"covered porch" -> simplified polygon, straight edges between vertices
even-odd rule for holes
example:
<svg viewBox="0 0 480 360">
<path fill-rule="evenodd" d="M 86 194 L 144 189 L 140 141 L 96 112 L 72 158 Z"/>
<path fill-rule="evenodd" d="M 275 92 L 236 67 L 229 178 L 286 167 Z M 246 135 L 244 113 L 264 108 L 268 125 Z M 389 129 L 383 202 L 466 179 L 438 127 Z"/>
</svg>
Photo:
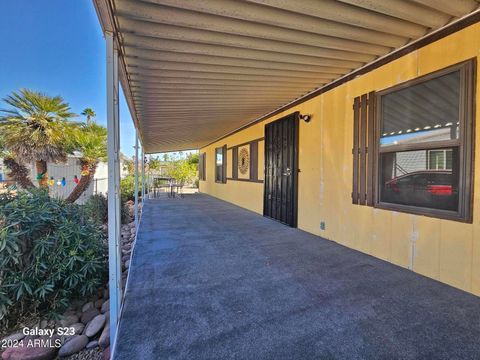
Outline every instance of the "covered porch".
<svg viewBox="0 0 480 360">
<path fill-rule="evenodd" d="M 480 14 L 479 0 L 452 1 L 268 0 L 93 0 L 107 43 L 107 90 L 109 162 L 109 253 L 111 341 L 114 359 L 211 358 L 473 358 L 480 352 L 479 298 L 407 270 L 412 270 L 479 295 L 480 229 L 478 201 L 473 199 L 473 184 L 478 182 L 478 155 L 474 156 L 476 68 Z M 121 85 L 136 129 L 136 208 L 138 204 L 139 157 L 152 153 L 199 149 L 200 194 L 178 199 L 146 200 L 140 222 L 136 211 L 137 238 L 126 288 L 122 289 L 120 258 L 119 91 Z M 381 138 L 454 126 L 459 129 L 439 144 L 432 140 L 419 151 L 455 149 L 455 185 L 445 185 L 456 206 L 452 211 L 424 211 L 417 206 L 383 207 L 379 189 L 391 183 L 379 178 Z M 438 121 L 440 109 L 426 109 L 416 125 L 402 124 L 382 133 L 379 94 L 447 73 L 459 74 L 450 108 L 461 118 Z M 402 100 L 393 122 L 402 120 L 404 112 L 421 112 Z M 261 213 L 309 233 L 266 219 Z M 395 152 L 418 150 L 419 145 L 404 147 Z M 364 254 L 337 244 L 349 244 Z M 289 214 L 288 221 L 277 214 Z"/>
<path fill-rule="evenodd" d="M 480 351 L 480 327 L 479 298 L 399 267 L 297 229 L 291 228 L 234 205 L 203 194 L 193 194 L 181 199 L 148 200 L 144 208 L 131 265 L 115 352 L 115 359 L 304 359 L 335 358 L 349 359 L 396 358 L 400 359 L 427 358 L 475 358 Z"/>
</svg>

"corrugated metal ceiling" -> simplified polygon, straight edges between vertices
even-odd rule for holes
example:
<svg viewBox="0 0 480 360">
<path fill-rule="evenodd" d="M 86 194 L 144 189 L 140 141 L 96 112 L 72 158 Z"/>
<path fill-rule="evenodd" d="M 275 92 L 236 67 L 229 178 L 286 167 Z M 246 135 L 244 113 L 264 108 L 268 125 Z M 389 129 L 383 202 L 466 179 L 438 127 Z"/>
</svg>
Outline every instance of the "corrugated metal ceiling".
<svg viewBox="0 0 480 360">
<path fill-rule="evenodd" d="M 479 5 L 477 0 L 253 0 L 248 1 L 222 0 L 94 0 L 104 29 L 118 31 L 124 69 L 121 75 L 131 109 L 135 114 L 146 151 L 150 153 L 155 152 L 198 148 L 317 88 L 322 86 L 448 23 L 477 9 Z M 113 21 L 107 17 L 107 11 L 113 13 Z"/>
</svg>

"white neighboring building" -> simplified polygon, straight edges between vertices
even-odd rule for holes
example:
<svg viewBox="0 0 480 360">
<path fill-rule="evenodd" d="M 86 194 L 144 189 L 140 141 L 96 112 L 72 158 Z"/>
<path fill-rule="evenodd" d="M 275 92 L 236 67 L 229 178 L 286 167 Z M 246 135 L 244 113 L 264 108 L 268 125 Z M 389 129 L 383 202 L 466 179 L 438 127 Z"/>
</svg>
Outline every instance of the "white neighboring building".
<svg viewBox="0 0 480 360">
<path fill-rule="evenodd" d="M 3 160 L 4 159 L 0 158 L 0 181 L 8 180 L 7 179 L 7 174 L 6 176 L 7 171 L 6 167 L 4 165 Z"/>
<path fill-rule="evenodd" d="M 69 195 L 76 185 L 74 180 L 75 174 L 79 180 L 81 176 L 80 153 L 74 153 L 74 155 L 69 155 L 66 163 L 48 163 L 47 165 L 49 181 L 53 177 L 54 184 L 50 186 L 50 195 L 61 198 L 65 198 Z M 97 166 L 94 177 L 89 187 L 80 197 L 75 203 L 82 204 L 93 194 L 102 194 L 106 195 L 108 190 L 108 166 L 106 162 L 100 162 Z M 30 169 L 32 182 L 38 186 L 38 180 L 36 180 L 36 171 L 35 164 L 32 164 Z M 123 170 L 123 163 L 121 160 L 120 167 L 120 174 L 121 178 L 125 177 L 128 174 L 126 170 Z M 62 180 L 65 176 L 65 186 L 62 185 Z"/>
<path fill-rule="evenodd" d="M 49 185 L 50 195 L 59 198 L 66 198 L 76 186 L 74 179 L 76 175 L 79 180 L 81 177 L 81 167 L 79 159 L 80 157 L 78 153 L 73 155 L 69 155 L 66 163 L 48 163 L 47 168 L 49 181 L 53 176 L 53 185 Z M 106 162 L 100 162 L 97 167 L 94 177 L 89 187 L 80 197 L 75 203 L 82 204 L 93 194 L 106 194 L 108 189 L 108 167 Z M 38 186 L 37 174 L 35 164 L 32 164 L 30 168 L 31 178 L 34 184 Z M 62 185 L 62 179 L 65 178 L 65 186 Z"/>
<path fill-rule="evenodd" d="M 51 195 L 60 198 L 65 198 L 69 195 L 76 185 L 74 180 L 75 174 L 79 180 L 81 176 L 80 155 L 78 153 L 73 155 L 69 155 L 66 163 L 47 163 L 49 181 L 52 176 L 54 184 L 49 186 Z M 108 166 L 106 162 L 100 162 L 97 167 L 93 180 L 89 187 L 75 203 L 82 204 L 93 194 L 106 194 L 108 190 Z M 8 170 L 3 163 L 3 159 L 0 157 L 0 181 L 10 180 L 7 176 Z M 35 164 L 30 165 L 30 178 L 35 185 L 38 186 L 37 174 Z M 123 165 L 121 162 L 121 177 L 124 178 L 127 174 L 126 170 L 123 170 Z M 65 186 L 62 185 L 62 178 L 65 178 Z"/>
</svg>

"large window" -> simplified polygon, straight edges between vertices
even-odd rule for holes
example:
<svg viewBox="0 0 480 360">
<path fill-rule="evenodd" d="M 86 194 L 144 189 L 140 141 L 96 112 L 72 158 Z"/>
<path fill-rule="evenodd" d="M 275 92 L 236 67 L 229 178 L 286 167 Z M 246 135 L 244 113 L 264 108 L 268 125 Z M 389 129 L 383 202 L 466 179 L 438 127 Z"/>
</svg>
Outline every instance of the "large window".
<svg viewBox="0 0 480 360">
<path fill-rule="evenodd" d="M 227 149 L 226 144 L 225 146 L 218 148 L 215 149 L 215 181 L 218 183 L 226 183 L 226 155 Z"/>
<path fill-rule="evenodd" d="M 379 93 L 377 99 L 379 140 L 377 144 L 378 160 L 377 206 L 404 211 L 467 221 L 471 219 L 472 172 L 473 110 L 473 85 L 474 63 L 470 61 L 452 67 L 385 91 Z"/>
</svg>

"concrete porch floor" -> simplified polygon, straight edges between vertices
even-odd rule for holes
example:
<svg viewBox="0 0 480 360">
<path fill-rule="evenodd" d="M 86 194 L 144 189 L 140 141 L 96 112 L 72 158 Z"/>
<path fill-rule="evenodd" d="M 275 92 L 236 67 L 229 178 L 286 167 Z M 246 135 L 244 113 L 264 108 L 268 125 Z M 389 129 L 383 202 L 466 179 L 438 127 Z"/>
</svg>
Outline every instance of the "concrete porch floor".
<svg viewBox="0 0 480 360">
<path fill-rule="evenodd" d="M 421 359 L 478 359 L 480 355 L 480 298 L 313 235 L 283 225 L 236 206 L 202 194 L 194 194 L 181 199 L 149 200 L 145 206 L 131 267 L 124 310 L 119 329 L 115 359 Z"/>
</svg>

